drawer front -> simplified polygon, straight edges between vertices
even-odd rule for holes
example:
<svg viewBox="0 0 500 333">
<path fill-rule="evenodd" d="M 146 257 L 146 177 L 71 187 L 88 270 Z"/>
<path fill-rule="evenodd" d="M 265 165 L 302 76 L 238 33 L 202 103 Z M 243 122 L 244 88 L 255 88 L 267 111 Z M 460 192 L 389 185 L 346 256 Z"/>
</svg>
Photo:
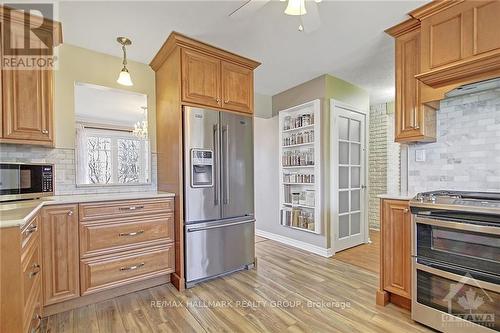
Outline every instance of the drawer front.
<svg viewBox="0 0 500 333">
<path fill-rule="evenodd" d="M 168 242 L 172 242 L 174 238 L 173 233 L 173 213 L 168 214 L 149 216 L 138 218 L 123 219 L 118 222 L 115 220 L 105 223 L 100 223 L 80 224 L 80 253 L 81 257 L 88 257 L 93 255 L 106 254 L 122 250 L 126 250 L 152 244 L 158 241 Z"/>
<path fill-rule="evenodd" d="M 22 230 L 21 235 L 22 248 L 26 248 L 26 247 L 30 242 L 30 240 L 35 238 L 39 235 L 40 225 L 40 218 L 38 214 L 37 216 L 30 221 Z"/>
<path fill-rule="evenodd" d="M 27 307 L 25 307 L 24 314 L 23 323 L 24 331 L 29 333 L 33 332 L 37 332 L 41 325 L 42 317 L 41 294 L 41 286 L 36 288 L 33 297 Z"/>
<path fill-rule="evenodd" d="M 80 221 L 86 222 L 87 221 L 99 220 L 124 217 L 148 214 L 155 214 L 172 212 L 174 208 L 174 204 L 173 199 L 153 199 L 151 200 L 134 200 L 118 201 L 99 203 L 94 203 L 80 204 L 79 212 L 80 216 Z"/>
<path fill-rule="evenodd" d="M 153 247 L 147 250 L 128 251 L 128 253 L 118 256 L 111 256 L 101 257 L 97 259 L 85 259 L 81 260 L 81 294 L 85 295 L 137 281 L 174 272 L 174 247 L 172 243 L 168 245 Z"/>
<path fill-rule="evenodd" d="M 22 266 L 23 272 L 22 277 L 24 301 L 25 307 L 32 296 L 34 292 L 40 288 L 37 287 L 41 286 L 41 259 L 40 244 L 38 235 L 30 242 L 30 246 L 26 248 L 25 252 L 22 257 Z"/>
</svg>

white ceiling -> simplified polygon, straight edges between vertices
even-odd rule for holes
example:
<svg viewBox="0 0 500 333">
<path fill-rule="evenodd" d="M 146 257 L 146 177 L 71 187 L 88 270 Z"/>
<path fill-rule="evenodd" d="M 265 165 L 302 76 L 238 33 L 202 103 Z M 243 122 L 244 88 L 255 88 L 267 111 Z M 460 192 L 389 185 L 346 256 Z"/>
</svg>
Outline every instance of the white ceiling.
<svg viewBox="0 0 500 333">
<path fill-rule="evenodd" d="M 76 83 L 75 88 L 75 119 L 79 121 L 96 124 L 103 124 L 127 127 L 128 128 L 133 128 L 136 122 L 146 120 L 147 116 L 146 111 L 141 108 L 147 107 L 147 95 L 106 87 L 83 83 Z"/>
<path fill-rule="evenodd" d="M 117 36 L 126 36 L 132 39 L 133 45 L 127 49 L 129 58 L 147 64 L 158 51 L 170 32 L 174 30 L 192 37 L 262 62 L 255 75 L 255 88 L 258 93 L 273 95 L 317 76 L 328 73 L 363 87 L 371 93 L 372 103 L 390 100 L 394 94 L 394 42 L 383 30 L 404 20 L 407 12 L 422 5 L 423 1 L 331 1 L 323 0 L 319 9 L 322 23 L 319 29 L 311 33 L 297 32 L 299 18 L 282 14 L 286 3 L 273 0 L 248 18 L 235 20 L 227 16 L 245 1 L 173 1 L 151 2 L 142 1 L 112 2 L 61 2 L 59 8 L 65 42 L 121 57 L 120 47 L 115 40 Z"/>
</svg>

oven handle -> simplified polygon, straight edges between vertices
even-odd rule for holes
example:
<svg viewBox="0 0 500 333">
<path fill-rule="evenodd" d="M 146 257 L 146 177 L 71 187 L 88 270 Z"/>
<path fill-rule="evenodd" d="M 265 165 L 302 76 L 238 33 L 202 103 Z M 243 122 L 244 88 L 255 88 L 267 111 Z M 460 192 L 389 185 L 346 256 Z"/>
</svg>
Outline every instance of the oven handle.
<svg viewBox="0 0 500 333">
<path fill-rule="evenodd" d="M 451 280 L 475 287 L 479 286 L 482 289 L 488 290 L 492 291 L 496 293 L 500 293 L 500 285 L 475 279 L 464 279 L 464 276 L 463 276 L 445 271 L 432 267 L 418 263 L 415 263 L 415 268 L 422 271 L 438 276 Z"/>
<path fill-rule="evenodd" d="M 451 221 L 447 221 L 435 219 L 425 218 L 426 217 L 417 216 L 414 221 L 418 224 L 423 224 L 441 227 L 467 231 L 482 233 L 494 235 L 500 235 L 500 228 L 491 226 L 487 226 L 471 224 L 467 223 L 460 223 Z"/>
</svg>

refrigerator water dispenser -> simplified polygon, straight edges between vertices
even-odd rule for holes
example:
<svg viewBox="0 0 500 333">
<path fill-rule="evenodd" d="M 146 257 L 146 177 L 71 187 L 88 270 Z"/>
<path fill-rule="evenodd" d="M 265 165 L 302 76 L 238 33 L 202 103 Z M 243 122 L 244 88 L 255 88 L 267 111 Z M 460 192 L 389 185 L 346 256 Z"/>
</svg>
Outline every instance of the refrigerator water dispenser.
<svg viewBox="0 0 500 333">
<path fill-rule="evenodd" d="M 213 151 L 204 149 L 191 149 L 191 185 L 193 188 L 208 187 L 212 187 L 214 184 L 214 169 L 213 171 L 214 166 Z"/>
</svg>

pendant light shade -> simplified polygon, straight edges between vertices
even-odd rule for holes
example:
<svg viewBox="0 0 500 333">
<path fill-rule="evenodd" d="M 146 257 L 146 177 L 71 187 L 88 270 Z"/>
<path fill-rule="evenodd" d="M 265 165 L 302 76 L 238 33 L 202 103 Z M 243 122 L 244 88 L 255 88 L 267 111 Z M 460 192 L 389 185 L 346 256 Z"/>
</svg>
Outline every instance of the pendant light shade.
<svg viewBox="0 0 500 333">
<path fill-rule="evenodd" d="M 131 40 L 125 37 L 118 37 L 117 40 L 122 46 L 123 54 L 123 67 L 121 71 L 117 80 L 117 84 L 118 83 L 125 86 L 132 86 L 133 84 L 130 73 L 129 72 L 126 66 L 127 64 L 126 53 L 126 49 L 125 47 L 130 45 L 132 44 Z"/>
<path fill-rule="evenodd" d="M 123 69 L 121 71 L 117 80 L 117 84 L 118 83 L 125 86 L 133 86 L 133 83 L 130 74 L 125 66 Z"/>
<path fill-rule="evenodd" d="M 305 0 L 288 0 L 288 4 L 286 9 L 284 13 L 288 15 L 296 16 L 301 15 L 305 15 L 307 12 L 305 8 Z"/>
</svg>

